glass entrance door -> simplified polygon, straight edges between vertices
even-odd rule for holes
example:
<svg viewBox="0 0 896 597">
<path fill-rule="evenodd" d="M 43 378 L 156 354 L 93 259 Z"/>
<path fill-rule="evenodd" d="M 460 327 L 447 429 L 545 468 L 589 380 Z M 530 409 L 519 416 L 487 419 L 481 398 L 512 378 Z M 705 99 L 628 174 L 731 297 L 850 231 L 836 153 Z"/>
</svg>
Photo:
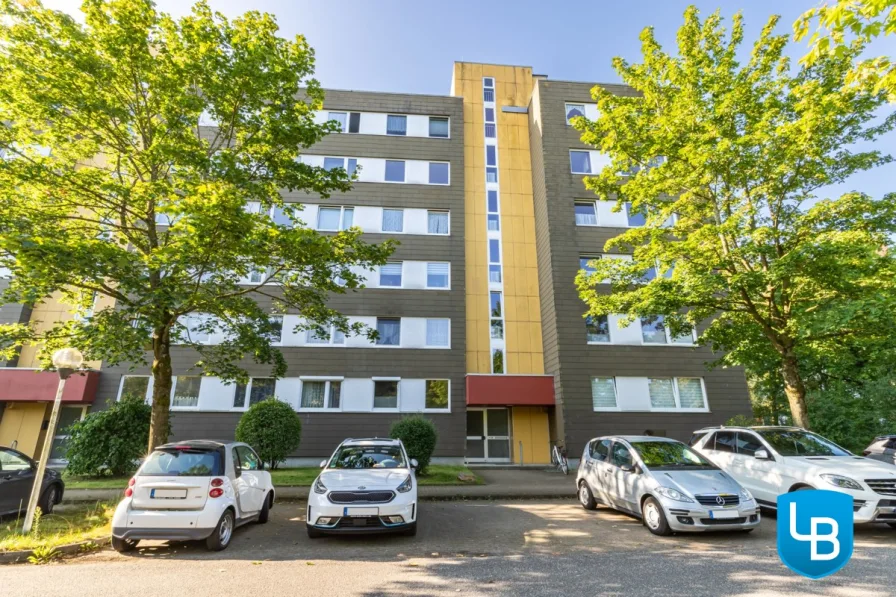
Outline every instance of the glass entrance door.
<svg viewBox="0 0 896 597">
<path fill-rule="evenodd" d="M 510 420 L 508 408 L 484 408 L 480 409 L 467 409 L 467 418 L 466 460 L 472 462 L 510 462 L 511 458 L 510 447 Z"/>
</svg>

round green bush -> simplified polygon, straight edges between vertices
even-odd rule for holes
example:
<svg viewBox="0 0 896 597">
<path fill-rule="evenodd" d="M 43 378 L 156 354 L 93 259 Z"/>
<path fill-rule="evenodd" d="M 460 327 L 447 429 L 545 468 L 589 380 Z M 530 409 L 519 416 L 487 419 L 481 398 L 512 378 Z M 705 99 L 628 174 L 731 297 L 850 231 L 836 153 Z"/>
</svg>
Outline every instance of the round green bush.
<svg viewBox="0 0 896 597">
<path fill-rule="evenodd" d="M 90 413 L 82 420 L 69 427 L 67 433 L 71 435 L 67 445 L 66 457 L 68 461 L 67 472 L 76 475 L 90 475 L 111 474 L 117 476 L 127 475 L 133 472 L 138 461 L 145 456 L 148 443 L 151 412 L 151 407 L 140 397 L 132 397 L 127 395 L 107 409 Z"/>
<path fill-rule="evenodd" d="M 237 441 L 247 443 L 258 453 L 259 457 L 273 469 L 291 453 L 299 447 L 301 436 L 301 421 L 299 416 L 290 405 L 273 397 L 251 406 L 241 418 L 237 426 L 235 436 Z"/>
<path fill-rule="evenodd" d="M 438 436 L 435 425 L 431 420 L 418 416 L 410 416 L 394 422 L 390 431 L 390 438 L 399 439 L 403 442 L 409 457 L 418 461 L 418 469 L 419 474 L 425 474 L 428 467 L 437 442 Z"/>
</svg>

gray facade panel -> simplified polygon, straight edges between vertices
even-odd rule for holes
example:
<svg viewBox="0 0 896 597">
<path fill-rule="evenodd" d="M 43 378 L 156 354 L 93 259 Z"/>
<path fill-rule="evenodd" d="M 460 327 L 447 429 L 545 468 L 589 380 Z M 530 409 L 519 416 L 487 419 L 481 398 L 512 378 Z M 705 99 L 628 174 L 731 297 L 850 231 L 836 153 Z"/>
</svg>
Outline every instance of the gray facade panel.
<svg viewBox="0 0 896 597">
<path fill-rule="evenodd" d="M 30 306 L 17 303 L 9 303 L 0 305 L 0 325 L 4 325 L 26 323 L 30 320 L 32 310 Z M 0 367 L 15 367 L 17 363 L 18 359 L 17 357 L 8 361 L 0 361 Z M 8 279 L 0 279 L 0 295 L 5 292 L 9 285 Z"/>
</svg>

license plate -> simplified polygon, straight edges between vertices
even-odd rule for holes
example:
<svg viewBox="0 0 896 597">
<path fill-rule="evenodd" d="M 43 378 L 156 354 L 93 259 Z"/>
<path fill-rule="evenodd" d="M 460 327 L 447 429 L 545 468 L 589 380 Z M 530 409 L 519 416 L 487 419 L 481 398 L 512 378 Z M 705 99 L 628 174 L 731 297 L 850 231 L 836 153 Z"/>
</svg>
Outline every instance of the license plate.
<svg viewBox="0 0 896 597">
<path fill-rule="evenodd" d="M 185 499 L 187 496 L 187 489 L 152 489 L 149 496 L 153 499 Z"/>
<path fill-rule="evenodd" d="M 729 519 L 736 518 L 740 515 L 737 510 L 710 510 L 710 519 Z"/>
<path fill-rule="evenodd" d="M 347 517 L 357 517 L 378 516 L 378 507 L 345 507 L 343 515 Z"/>
</svg>

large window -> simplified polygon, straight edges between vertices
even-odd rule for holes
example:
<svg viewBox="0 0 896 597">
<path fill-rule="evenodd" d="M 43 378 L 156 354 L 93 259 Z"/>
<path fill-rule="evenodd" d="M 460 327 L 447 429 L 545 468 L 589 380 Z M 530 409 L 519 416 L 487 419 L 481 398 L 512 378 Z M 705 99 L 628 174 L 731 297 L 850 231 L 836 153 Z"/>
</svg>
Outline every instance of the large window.
<svg viewBox="0 0 896 597">
<path fill-rule="evenodd" d="M 306 344 L 327 345 L 344 345 L 345 341 L 345 336 L 343 332 L 339 330 L 333 325 L 324 330 L 320 330 L 313 328 L 307 330 L 306 334 Z"/>
<path fill-rule="evenodd" d="M 595 202 L 576 202 L 574 207 L 575 211 L 575 223 L 579 226 L 596 226 L 598 222 L 596 213 Z"/>
<path fill-rule="evenodd" d="M 427 265 L 427 288 L 447 289 L 449 285 L 450 264 L 447 262 L 429 262 Z"/>
<path fill-rule="evenodd" d="M 655 410 L 705 410 L 707 405 L 702 380 L 698 378 L 649 378 L 648 383 L 651 408 Z"/>
<path fill-rule="evenodd" d="M 396 160 L 386 160 L 385 167 L 385 180 L 388 182 L 405 182 L 405 162 Z"/>
<path fill-rule="evenodd" d="M 450 344 L 450 319 L 426 319 L 426 347 L 432 347 L 447 348 Z"/>
<path fill-rule="evenodd" d="M 316 380 L 312 381 L 308 380 L 303 380 L 301 398 L 300 409 L 327 409 L 336 410 L 340 409 L 341 387 L 341 382 L 333 380 Z"/>
<path fill-rule="evenodd" d="M 447 410 L 449 407 L 449 380 L 426 380 L 425 385 L 426 390 L 425 399 L 425 409 L 430 410 Z"/>
<path fill-rule="evenodd" d="M 324 169 L 329 171 L 338 168 L 345 168 L 345 158 L 339 157 L 324 157 Z"/>
<path fill-rule="evenodd" d="M 270 328 L 267 333 L 268 338 L 272 344 L 278 344 L 282 342 L 283 322 L 283 317 L 279 315 L 269 317 Z"/>
<path fill-rule="evenodd" d="M 599 343 L 608 343 L 611 341 L 608 320 L 607 316 L 601 316 L 597 317 L 589 316 L 585 320 L 586 324 L 587 340 L 588 344 Z"/>
<path fill-rule="evenodd" d="M 378 337 L 375 343 L 380 346 L 399 346 L 401 335 L 401 322 L 400 318 L 377 318 L 377 327 Z"/>
<path fill-rule="evenodd" d="M 384 208 L 382 212 L 382 232 L 403 232 L 403 223 L 404 209 L 398 209 Z"/>
<path fill-rule="evenodd" d="M 347 116 L 347 112 L 332 112 L 332 111 L 328 113 L 328 120 L 332 121 L 336 121 L 339 125 L 339 132 L 346 132 Z"/>
<path fill-rule="evenodd" d="M 615 381 L 613 377 L 591 377 L 591 387 L 593 407 L 595 411 L 606 409 L 617 409 L 617 403 Z"/>
<path fill-rule="evenodd" d="M 575 174 L 592 174 L 590 155 L 588 151 L 578 151 L 570 150 L 570 160 L 571 172 Z"/>
<path fill-rule="evenodd" d="M 443 235 L 449 235 L 449 212 L 443 211 L 428 210 L 427 215 L 427 230 L 428 234 Z"/>
<path fill-rule="evenodd" d="M 585 117 L 585 109 L 583 104 L 568 103 L 565 105 L 566 109 L 566 118 L 567 124 L 571 125 L 574 118 L 579 117 Z"/>
<path fill-rule="evenodd" d="M 379 286 L 384 287 L 402 287 L 402 262 L 390 262 L 379 267 Z"/>
<path fill-rule="evenodd" d="M 449 119 L 445 117 L 429 117 L 429 137 L 445 138 L 449 138 Z"/>
<path fill-rule="evenodd" d="M 596 271 L 595 267 L 593 267 L 592 263 L 601 259 L 601 255 L 587 255 L 585 256 L 580 256 L 579 269 L 584 270 L 586 273 L 591 274 L 595 273 Z"/>
<path fill-rule="evenodd" d="M 654 316 L 641 319 L 642 339 L 643 343 L 648 344 L 668 344 L 693 345 L 694 341 L 693 333 L 688 333 L 678 336 L 673 336 L 667 326 L 665 325 L 663 316 Z"/>
<path fill-rule="evenodd" d="M 646 219 L 643 213 L 634 210 L 633 205 L 629 202 L 625 202 L 625 212 L 627 217 L 628 227 L 637 227 L 644 226 L 646 222 Z"/>
<path fill-rule="evenodd" d="M 201 376 L 176 376 L 174 379 L 173 397 L 170 404 L 174 408 L 193 408 L 198 407 Z"/>
<path fill-rule="evenodd" d="M 122 377 L 122 379 L 119 396 L 119 400 L 127 398 L 134 398 L 144 400 L 148 399 L 148 395 L 150 376 L 134 376 L 128 375 Z"/>
<path fill-rule="evenodd" d="M 437 184 L 448 185 L 450 176 L 450 165 L 446 162 L 429 162 L 429 184 Z"/>
<path fill-rule="evenodd" d="M 407 116 L 403 115 L 387 115 L 387 135 L 392 135 L 405 136 L 407 133 Z"/>
<path fill-rule="evenodd" d="M 235 392 L 233 405 L 235 409 L 239 409 L 248 407 L 275 396 L 275 392 L 276 380 L 272 378 L 251 378 L 249 384 L 238 384 Z"/>
<path fill-rule="evenodd" d="M 399 380 L 374 380 L 374 396 L 373 409 L 397 409 L 399 404 L 398 400 L 399 384 Z"/>
<path fill-rule="evenodd" d="M 333 231 L 346 230 L 352 226 L 353 222 L 353 207 L 323 206 L 319 208 L 317 229 L 323 231 Z"/>
</svg>

